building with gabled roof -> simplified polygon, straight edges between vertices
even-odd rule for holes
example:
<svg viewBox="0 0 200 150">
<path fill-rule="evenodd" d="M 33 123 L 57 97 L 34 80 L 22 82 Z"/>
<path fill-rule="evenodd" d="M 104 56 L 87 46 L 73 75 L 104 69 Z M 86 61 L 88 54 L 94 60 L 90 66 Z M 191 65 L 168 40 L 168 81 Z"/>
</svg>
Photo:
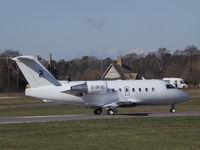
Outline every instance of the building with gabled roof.
<svg viewBox="0 0 200 150">
<path fill-rule="evenodd" d="M 129 66 L 122 63 L 122 58 L 119 56 L 117 60 L 117 63 L 111 63 L 102 76 L 103 79 L 115 79 L 130 80 L 134 80 L 139 79 L 139 78 L 138 74 L 133 72 L 131 68 Z"/>
</svg>

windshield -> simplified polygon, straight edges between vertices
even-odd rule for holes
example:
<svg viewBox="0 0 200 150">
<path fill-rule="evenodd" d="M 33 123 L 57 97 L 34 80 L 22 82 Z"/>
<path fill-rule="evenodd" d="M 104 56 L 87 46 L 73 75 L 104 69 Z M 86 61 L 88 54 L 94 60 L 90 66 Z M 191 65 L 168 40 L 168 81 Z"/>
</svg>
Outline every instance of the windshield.
<svg viewBox="0 0 200 150">
<path fill-rule="evenodd" d="M 185 84 L 185 83 L 182 79 L 180 82 L 181 84 Z"/>
<path fill-rule="evenodd" d="M 170 84 L 166 84 L 166 88 L 169 89 L 175 89 L 175 87 L 174 86 Z"/>
</svg>

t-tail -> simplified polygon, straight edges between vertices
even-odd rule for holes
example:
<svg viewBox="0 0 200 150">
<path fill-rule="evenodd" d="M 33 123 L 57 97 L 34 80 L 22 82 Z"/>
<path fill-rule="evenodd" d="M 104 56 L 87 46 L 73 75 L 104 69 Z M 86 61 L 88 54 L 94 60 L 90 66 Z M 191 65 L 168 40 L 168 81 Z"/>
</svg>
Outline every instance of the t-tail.
<svg viewBox="0 0 200 150">
<path fill-rule="evenodd" d="M 15 60 L 16 62 L 31 88 L 35 88 L 43 86 L 47 86 L 52 85 L 57 86 L 61 86 L 61 85 L 58 81 L 37 59 L 33 56 L 21 56 L 13 58 L 14 62 Z"/>
</svg>

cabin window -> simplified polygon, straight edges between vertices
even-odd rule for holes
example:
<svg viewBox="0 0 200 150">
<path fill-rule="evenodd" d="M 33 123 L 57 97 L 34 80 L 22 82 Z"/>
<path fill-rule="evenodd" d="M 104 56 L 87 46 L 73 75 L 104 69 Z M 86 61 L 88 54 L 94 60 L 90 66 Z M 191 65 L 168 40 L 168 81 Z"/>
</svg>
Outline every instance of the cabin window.
<svg viewBox="0 0 200 150">
<path fill-rule="evenodd" d="M 132 88 L 132 91 L 135 92 L 135 88 Z"/>
<path fill-rule="evenodd" d="M 140 93 L 142 91 L 140 87 L 139 90 Z"/>
<path fill-rule="evenodd" d="M 128 86 L 124 87 L 125 92 L 125 96 L 129 96 L 130 95 L 130 91 Z"/>
<path fill-rule="evenodd" d="M 148 88 L 145 88 L 145 91 L 148 92 Z"/>
<path fill-rule="evenodd" d="M 153 93 L 155 90 L 155 88 L 152 88 Z"/>
</svg>

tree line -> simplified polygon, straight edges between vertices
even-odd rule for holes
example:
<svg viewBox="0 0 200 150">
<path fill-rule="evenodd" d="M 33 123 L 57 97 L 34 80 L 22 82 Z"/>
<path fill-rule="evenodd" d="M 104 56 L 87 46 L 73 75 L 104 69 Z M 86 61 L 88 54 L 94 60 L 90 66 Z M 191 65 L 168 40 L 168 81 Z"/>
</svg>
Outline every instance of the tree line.
<svg viewBox="0 0 200 150">
<path fill-rule="evenodd" d="M 130 67 L 133 71 L 146 79 L 161 79 L 164 77 L 178 77 L 182 78 L 191 86 L 198 86 L 200 82 L 200 51 L 197 47 L 193 46 L 189 46 L 182 50 L 177 50 L 172 53 L 168 49 L 164 48 L 159 48 L 157 51 L 139 55 L 135 53 L 128 54 L 122 57 L 122 62 Z M 70 76 L 71 80 L 97 80 L 101 79 L 102 75 L 107 68 L 111 63 L 116 63 L 116 60 L 112 60 L 111 58 L 107 58 L 100 60 L 97 58 L 89 56 L 85 56 L 78 59 L 78 58 L 68 61 L 63 59 L 57 61 L 53 60 L 53 68 L 51 68 L 47 65 L 47 61 L 43 59 L 39 60 L 53 73 L 56 78 Z M 22 55 L 19 51 L 7 50 L 0 54 L 0 92 L 14 92 L 23 91 L 27 83 L 25 79 L 14 61 L 11 60 L 11 58 Z"/>
</svg>

